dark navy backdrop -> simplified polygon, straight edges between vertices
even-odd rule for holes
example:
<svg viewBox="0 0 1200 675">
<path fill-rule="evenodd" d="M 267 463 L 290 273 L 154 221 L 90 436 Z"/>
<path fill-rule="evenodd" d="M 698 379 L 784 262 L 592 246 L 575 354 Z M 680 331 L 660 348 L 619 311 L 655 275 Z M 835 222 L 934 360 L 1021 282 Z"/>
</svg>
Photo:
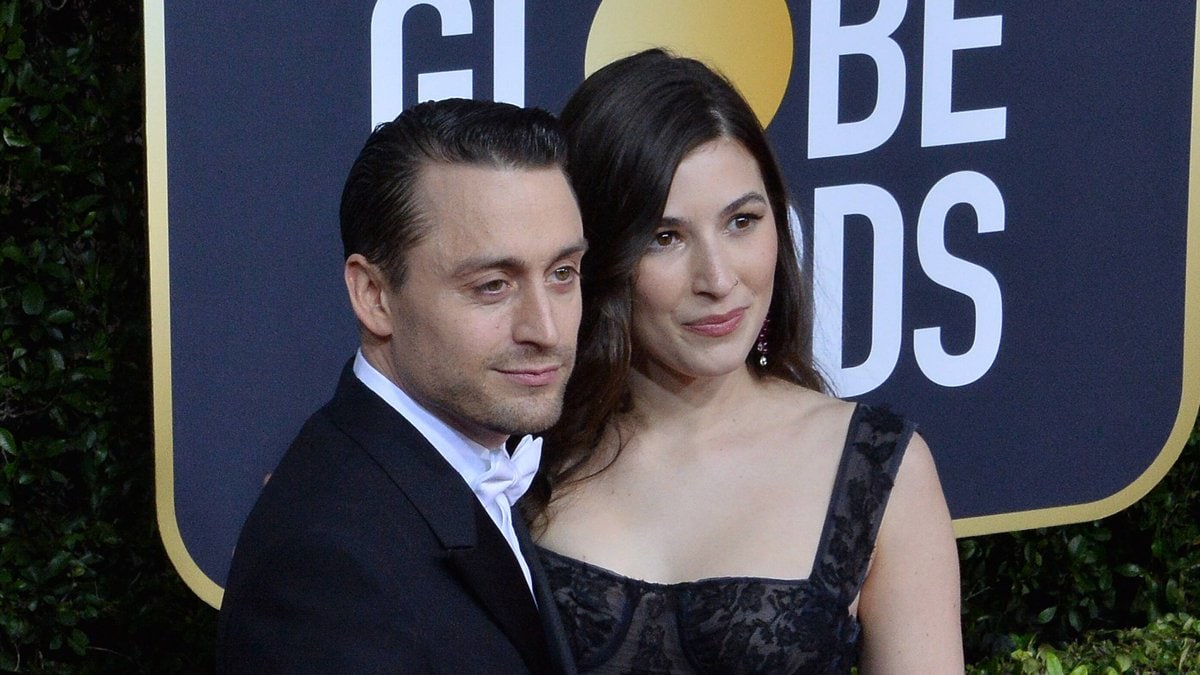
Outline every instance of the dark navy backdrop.
<svg viewBox="0 0 1200 675">
<path fill-rule="evenodd" d="M 959 1 L 958 16 L 1003 15 L 1003 46 L 961 52 L 954 57 L 955 109 L 1007 108 L 1006 136 L 1003 140 L 929 148 L 920 147 L 922 3 L 912 2 L 896 36 L 906 55 L 908 92 L 900 125 L 887 144 L 861 155 L 807 159 L 809 3 L 791 3 L 796 47 L 788 94 L 769 129 L 803 219 L 813 221 L 814 189 L 867 182 L 888 191 L 900 205 L 905 224 L 903 338 L 900 360 L 886 383 L 859 398 L 887 402 L 919 422 L 932 447 L 956 518 L 998 515 L 1091 502 L 1111 496 L 1137 478 L 1162 452 L 1182 403 L 1185 269 L 1195 4 L 1094 2 L 1084 11 L 1072 4 Z M 342 180 L 370 128 L 370 1 L 240 3 L 176 0 L 165 4 L 165 33 L 169 219 L 170 261 L 173 439 L 157 439 L 174 469 L 175 514 L 182 540 L 200 572 L 221 585 L 237 534 L 262 482 L 306 416 L 325 401 L 358 340 L 342 284 L 337 209 Z M 971 209 L 954 208 L 945 229 L 947 250 L 990 271 L 1003 291 L 1003 334 L 995 362 L 979 381 L 953 389 L 929 382 L 913 358 L 912 330 L 941 324 L 947 352 L 961 352 L 973 343 L 973 305 L 967 297 L 930 282 L 917 262 L 915 226 L 921 204 L 933 184 L 950 173 L 970 170 L 988 176 L 1004 196 L 1005 230 L 979 235 Z M 526 1 L 526 103 L 557 111 L 583 76 L 584 45 L 597 2 Z M 430 7 L 412 10 L 405 24 L 405 102 L 415 101 L 416 73 L 472 68 L 476 97 L 491 96 L 491 1 L 474 1 L 475 33 L 441 38 L 438 14 Z M 850 218 L 846 236 L 845 359 L 850 364 L 870 351 L 870 229 Z M 874 106 L 874 73 L 868 60 L 843 59 L 843 116 L 862 117 Z M 870 20 L 861 3 L 846 3 L 844 24 Z"/>
<path fill-rule="evenodd" d="M 804 151 L 807 69 L 800 53 L 789 94 L 771 132 L 804 217 L 812 217 L 812 188 L 865 181 L 886 188 L 899 202 L 906 226 L 904 327 L 907 333 L 925 325 L 943 325 L 948 352 L 961 351 L 971 344 L 973 314 L 969 299 L 926 281 L 917 263 L 913 230 L 923 198 L 936 181 L 954 171 L 971 170 L 990 176 L 1005 197 L 1006 230 L 979 236 L 971 211 L 953 211 L 947 230 L 947 249 L 994 272 L 1005 298 L 1003 337 L 996 362 L 982 380 L 958 389 L 931 384 L 915 366 L 911 338 L 904 341 L 899 364 L 886 384 L 861 398 L 891 402 L 916 419 L 934 449 L 951 509 L 957 518 L 1090 502 L 1109 496 L 1135 479 L 1161 453 L 1180 406 L 1194 30 L 1197 11 L 1193 3 L 1089 2 L 1086 12 L 1058 3 L 1012 3 L 978 0 L 959 3 L 959 15 L 1004 15 L 1003 47 L 960 52 L 955 59 L 955 109 L 1007 108 L 1007 136 L 1003 141 L 920 148 L 921 11 L 912 5 L 895 38 L 906 48 L 908 93 L 902 124 L 887 145 L 865 155 L 808 160 Z M 869 292 L 860 264 L 847 261 L 846 358 L 866 352 Z M 805 12 L 793 13 L 797 35 L 808 35 Z M 870 251 L 870 244 L 848 245 L 846 251 Z"/>
</svg>

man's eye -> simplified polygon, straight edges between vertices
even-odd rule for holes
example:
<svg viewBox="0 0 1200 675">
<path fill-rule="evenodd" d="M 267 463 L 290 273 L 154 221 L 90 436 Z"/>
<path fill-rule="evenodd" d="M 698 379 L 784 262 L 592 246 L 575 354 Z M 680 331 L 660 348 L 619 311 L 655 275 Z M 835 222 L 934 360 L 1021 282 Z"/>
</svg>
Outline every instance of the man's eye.
<svg viewBox="0 0 1200 675">
<path fill-rule="evenodd" d="M 568 266 L 563 266 L 554 270 L 552 273 L 554 280 L 558 282 L 569 282 L 578 276 L 578 272 L 574 267 Z"/>
<path fill-rule="evenodd" d="M 504 291 L 507 285 L 505 281 L 501 279 L 495 279 L 476 286 L 476 290 L 482 293 L 491 295 L 498 294 Z"/>
</svg>

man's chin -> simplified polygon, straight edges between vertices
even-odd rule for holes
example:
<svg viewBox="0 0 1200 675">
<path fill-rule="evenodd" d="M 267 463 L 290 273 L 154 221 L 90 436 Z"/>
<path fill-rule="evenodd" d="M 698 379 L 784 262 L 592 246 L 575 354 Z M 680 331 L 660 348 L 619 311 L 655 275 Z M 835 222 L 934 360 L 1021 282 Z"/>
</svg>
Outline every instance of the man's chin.
<svg viewBox="0 0 1200 675">
<path fill-rule="evenodd" d="M 553 426 L 559 419 L 562 409 L 562 400 L 560 396 L 551 401 L 543 401 L 536 405 L 528 405 L 531 401 L 525 401 L 526 405 L 512 411 L 512 415 L 507 416 L 511 429 L 508 433 L 512 435 L 537 434 Z"/>
</svg>

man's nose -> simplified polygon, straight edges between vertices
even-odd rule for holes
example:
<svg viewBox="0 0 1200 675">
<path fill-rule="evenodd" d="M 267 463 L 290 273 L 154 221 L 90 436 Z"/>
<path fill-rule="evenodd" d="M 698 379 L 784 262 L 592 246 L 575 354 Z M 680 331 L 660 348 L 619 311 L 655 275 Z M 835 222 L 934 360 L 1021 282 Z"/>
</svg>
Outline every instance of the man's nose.
<svg viewBox="0 0 1200 675">
<path fill-rule="evenodd" d="M 532 288 L 527 289 L 522 295 L 514 318 L 513 335 L 515 342 L 534 344 L 545 347 L 556 347 L 560 337 L 555 315 L 555 305 L 548 290 L 540 285 L 535 284 Z"/>
</svg>

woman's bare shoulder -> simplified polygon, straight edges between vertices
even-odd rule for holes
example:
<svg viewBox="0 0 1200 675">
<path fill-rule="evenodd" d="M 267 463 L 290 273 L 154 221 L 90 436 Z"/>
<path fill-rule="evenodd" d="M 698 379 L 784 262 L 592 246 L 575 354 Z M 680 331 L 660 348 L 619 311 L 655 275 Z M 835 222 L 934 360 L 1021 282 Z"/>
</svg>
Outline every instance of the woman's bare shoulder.
<svg viewBox="0 0 1200 675">
<path fill-rule="evenodd" d="M 900 672 L 928 671 L 935 664 L 937 672 L 962 672 L 963 661 L 959 609 L 959 577 L 957 551 L 951 520 L 928 445 L 914 433 L 905 454 L 878 535 L 875 558 L 862 591 L 859 614 L 864 624 L 863 671 L 886 670 Z"/>
<path fill-rule="evenodd" d="M 765 387 L 769 404 L 768 414 L 774 419 L 785 420 L 793 427 L 793 433 L 799 433 L 806 430 L 840 434 L 844 435 L 852 415 L 856 407 L 855 403 L 790 383 L 775 381 Z"/>
</svg>

